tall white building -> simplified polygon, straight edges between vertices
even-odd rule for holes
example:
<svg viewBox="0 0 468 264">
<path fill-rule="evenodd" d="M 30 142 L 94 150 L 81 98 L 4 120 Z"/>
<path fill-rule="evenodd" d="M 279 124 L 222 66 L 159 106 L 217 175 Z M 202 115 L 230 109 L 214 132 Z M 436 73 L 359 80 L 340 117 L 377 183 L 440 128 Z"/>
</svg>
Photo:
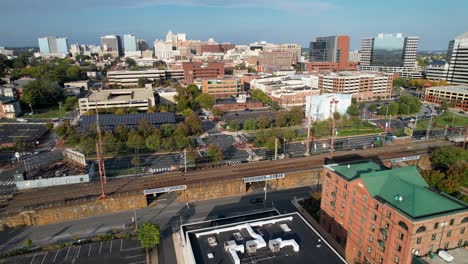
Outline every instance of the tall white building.
<svg viewBox="0 0 468 264">
<path fill-rule="evenodd" d="M 175 56 L 180 54 L 179 51 L 174 49 L 172 44 L 173 43 L 156 40 L 154 43 L 154 49 L 155 57 L 158 59 L 167 61 L 168 60 L 174 60 Z"/>
<path fill-rule="evenodd" d="M 447 57 L 448 67 L 446 78 L 447 82 L 454 84 L 468 84 L 468 32 L 458 36 L 453 40 L 450 41 L 447 53 Z"/>
<path fill-rule="evenodd" d="M 361 58 L 361 52 L 358 50 L 350 50 L 349 53 L 348 58 L 349 62 L 360 62 Z"/>
<path fill-rule="evenodd" d="M 65 57 L 69 54 L 68 42 L 67 38 L 59 37 L 43 37 L 38 39 L 38 42 L 41 56 L 52 57 Z"/>
<path fill-rule="evenodd" d="M 398 33 L 394 34 L 378 34 L 378 36 L 373 38 L 366 38 L 362 40 L 361 53 L 361 64 L 364 66 L 387 67 L 401 68 L 414 69 L 416 64 L 416 57 L 419 41 L 419 37 L 404 37 L 402 33 Z"/>
<path fill-rule="evenodd" d="M 137 39 L 135 35 L 123 35 L 124 45 L 124 47 L 125 53 L 130 52 L 134 52 L 138 51 Z"/>
</svg>

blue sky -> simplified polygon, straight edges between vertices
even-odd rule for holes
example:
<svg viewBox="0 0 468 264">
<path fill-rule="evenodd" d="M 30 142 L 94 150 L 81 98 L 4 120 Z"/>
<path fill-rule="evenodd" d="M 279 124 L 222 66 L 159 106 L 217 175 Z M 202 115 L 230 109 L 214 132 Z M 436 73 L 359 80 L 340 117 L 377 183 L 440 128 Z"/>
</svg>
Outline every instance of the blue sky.
<svg viewBox="0 0 468 264">
<path fill-rule="evenodd" d="M 277 43 L 297 43 L 308 47 L 308 42 L 319 36 L 343 34 L 351 36 L 351 49 L 359 49 L 361 38 L 383 33 L 403 32 L 405 35 L 420 36 L 420 50 L 446 50 L 449 40 L 468 30 L 468 0 L 456 0 L 439 1 L 431 0 L 326 0 L 320 1 L 308 0 L 115 0 L 0 0 L 2 11 L 0 17 L 0 46 L 37 46 L 37 38 L 41 36 L 67 36 L 70 43 L 99 43 L 99 36 L 107 34 L 134 34 L 148 41 L 151 46 L 154 39 L 163 39 L 170 28 L 173 32 L 186 32 L 189 38 L 205 40 L 212 36 L 219 42 L 228 42 L 245 44 L 261 40 Z"/>
</svg>

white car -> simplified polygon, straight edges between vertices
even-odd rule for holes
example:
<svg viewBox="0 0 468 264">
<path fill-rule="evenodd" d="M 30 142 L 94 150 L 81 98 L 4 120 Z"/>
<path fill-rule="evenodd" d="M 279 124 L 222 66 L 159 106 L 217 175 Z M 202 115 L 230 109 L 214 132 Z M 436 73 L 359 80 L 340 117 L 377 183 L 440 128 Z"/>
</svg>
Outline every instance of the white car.
<svg viewBox="0 0 468 264">
<path fill-rule="evenodd" d="M 26 119 L 22 118 L 18 118 L 17 121 L 20 122 L 24 122 L 22 123 L 28 122 Z"/>
</svg>

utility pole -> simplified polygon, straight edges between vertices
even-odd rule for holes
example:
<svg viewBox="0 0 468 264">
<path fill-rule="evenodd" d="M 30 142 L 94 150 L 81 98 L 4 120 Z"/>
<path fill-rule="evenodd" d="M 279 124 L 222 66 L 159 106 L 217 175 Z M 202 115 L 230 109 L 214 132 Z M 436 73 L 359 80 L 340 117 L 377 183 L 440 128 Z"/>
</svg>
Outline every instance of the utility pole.
<svg viewBox="0 0 468 264">
<path fill-rule="evenodd" d="M 432 120 L 433 116 L 431 112 L 431 114 L 430 121 L 429 121 L 426 133 L 426 139 L 429 139 L 429 135 L 430 129 L 432 122 Z"/>
<path fill-rule="evenodd" d="M 307 134 L 306 151 L 305 156 L 309 156 L 310 154 L 311 134 L 310 136 L 311 124 L 311 112 L 312 98 L 312 94 L 311 92 L 308 108 L 309 111 L 305 111 L 309 113 L 308 114 Z"/>
<path fill-rule="evenodd" d="M 275 138 L 275 151 L 274 160 L 277 160 L 278 144 L 278 138 Z"/>
<path fill-rule="evenodd" d="M 62 102 L 57 103 L 59 104 L 59 118 L 62 118 Z"/>
<path fill-rule="evenodd" d="M 184 151 L 184 172 L 187 172 L 187 153 L 185 148 Z"/>
<path fill-rule="evenodd" d="M 100 179 L 101 193 L 101 197 L 100 195 L 99 199 L 103 199 L 107 198 L 107 197 L 104 191 L 104 184 L 106 181 L 106 173 L 105 169 L 104 158 L 102 148 L 102 139 L 100 125 L 99 120 L 99 116 L 97 106 L 97 101 L 96 103 L 96 125 L 98 137 L 98 141 L 96 144 L 96 151 L 98 164 Z"/>
<path fill-rule="evenodd" d="M 268 200 L 267 199 L 267 180 L 265 180 L 264 195 L 264 201 Z"/>
<path fill-rule="evenodd" d="M 446 124 L 444 134 L 444 138 L 447 134 L 447 132 L 448 124 Z"/>
<path fill-rule="evenodd" d="M 334 114 L 336 111 L 336 105 L 337 105 L 339 101 L 335 99 L 332 99 L 332 101 L 330 101 L 330 109 L 332 120 L 332 132 L 331 137 L 330 154 L 330 158 L 333 158 L 334 147 L 335 129 L 335 121 Z M 333 110 L 333 103 L 335 108 Z"/>
</svg>

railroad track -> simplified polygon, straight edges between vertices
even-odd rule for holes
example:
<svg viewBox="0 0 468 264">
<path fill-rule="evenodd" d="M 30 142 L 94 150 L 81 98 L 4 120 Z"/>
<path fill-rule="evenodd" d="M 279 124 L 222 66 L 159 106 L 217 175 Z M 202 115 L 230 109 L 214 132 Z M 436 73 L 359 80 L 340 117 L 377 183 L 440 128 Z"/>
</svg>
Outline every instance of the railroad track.
<svg viewBox="0 0 468 264">
<path fill-rule="evenodd" d="M 176 172 L 147 176 L 134 177 L 111 179 L 105 184 L 105 193 L 110 196 L 133 192 L 141 192 L 145 189 L 164 187 L 184 184 L 188 186 L 200 184 L 208 182 L 216 182 L 242 178 L 246 177 L 281 173 L 294 172 L 317 169 L 321 168 L 328 154 L 323 154 L 310 157 L 258 162 L 241 164 L 234 166 L 226 166 L 187 172 L 189 173 Z M 16 211 L 29 208 L 32 209 L 49 204 L 73 202 L 87 198 L 97 198 L 101 194 L 99 181 L 87 183 L 48 187 L 37 189 L 21 191 L 13 197 L 2 211 Z M 427 155 L 434 146 L 428 146 L 420 144 L 421 145 L 401 146 L 389 146 L 385 148 L 373 149 L 365 151 L 355 151 L 348 153 L 341 153 L 336 158 L 351 162 L 371 159 L 369 158 L 384 160 L 401 157 L 419 155 Z M 447 141 L 437 142 L 435 146 L 448 145 Z"/>
</svg>

